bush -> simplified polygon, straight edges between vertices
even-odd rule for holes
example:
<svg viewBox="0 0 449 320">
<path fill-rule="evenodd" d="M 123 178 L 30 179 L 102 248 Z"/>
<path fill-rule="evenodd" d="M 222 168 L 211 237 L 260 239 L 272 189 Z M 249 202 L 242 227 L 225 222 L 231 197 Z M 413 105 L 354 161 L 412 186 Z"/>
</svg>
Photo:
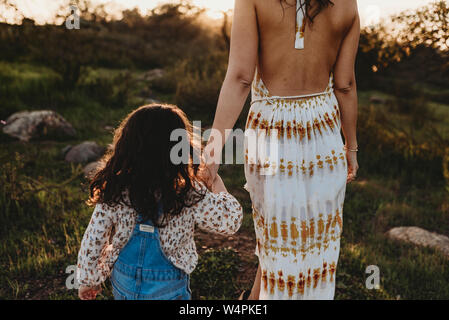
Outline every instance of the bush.
<svg viewBox="0 0 449 320">
<path fill-rule="evenodd" d="M 46 68 L 32 66 L 18 63 L 12 64 L 0 63 L 0 103 L 2 107 L 0 110 L 0 118 L 4 119 L 15 112 L 27 108 L 50 108 L 54 102 L 61 95 L 60 90 L 61 79 L 57 74 Z"/>
<path fill-rule="evenodd" d="M 208 114 L 213 116 L 220 90 L 225 76 L 226 70 L 227 52 L 214 52 L 203 57 L 195 57 L 189 58 L 181 62 L 176 68 L 172 75 L 177 81 L 175 97 L 176 104 L 182 108 L 190 111 L 194 114 Z"/>
<path fill-rule="evenodd" d="M 437 120 L 434 110 L 430 106 L 428 100 L 422 91 L 416 88 L 414 88 L 412 83 L 405 81 L 395 81 L 395 92 L 396 98 L 391 111 L 395 111 L 401 114 L 409 116 L 411 121 L 411 127 L 418 130 L 423 128 L 427 124 Z"/>
<path fill-rule="evenodd" d="M 433 186 L 443 182 L 442 163 L 444 149 L 449 143 L 434 126 L 435 116 L 433 110 L 427 106 L 427 102 L 424 98 L 412 99 L 397 98 L 390 106 L 360 106 L 358 122 L 358 140 L 363 142 L 364 152 L 359 153 L 359 163 L 361 163 L 361 174 L 367 173 L 399 178 L 404 185 L 413 186 L 423 185 Z"/>
<path fill-rule="evenodd" d="M 107 73 L 102 75 L 100 71 L 89 68 L 85 68 L 83 72 L 78 84 L 78 87 L 104 106 L 110 107 L 121 108 L 127 105 L 130 95 L 132 78 L 129 71 L 121 72 L 116 75 L 112 75 Z"/>
</svg>

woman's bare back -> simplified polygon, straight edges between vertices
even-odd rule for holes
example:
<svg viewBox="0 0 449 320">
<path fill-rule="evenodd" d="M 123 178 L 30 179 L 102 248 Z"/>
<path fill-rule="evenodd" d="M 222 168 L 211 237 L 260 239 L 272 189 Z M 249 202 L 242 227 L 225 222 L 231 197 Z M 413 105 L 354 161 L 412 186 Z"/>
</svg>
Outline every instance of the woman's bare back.
<svg viewBox="0 0 449 320">
<path fill-rule="evenodd" d="M 286 96 L 319 92 L 324 90 L 328 83 L 330 73 L 333 69 L 338 57 L 342 41 L 357 17 L 357 7 L 356 0 L 333 0 L 334 4 L 322 10 L 315 18 L 312 24 L 307 22 L 304 35 L 305 39 L 304 49 L 299 50 L 295 48 L 296 6 L 296 0 L 281 1 L 277 0 L 255 1 L 259 38 L 258 70 L 263 80 L 272 95 Z"/>
</svg>

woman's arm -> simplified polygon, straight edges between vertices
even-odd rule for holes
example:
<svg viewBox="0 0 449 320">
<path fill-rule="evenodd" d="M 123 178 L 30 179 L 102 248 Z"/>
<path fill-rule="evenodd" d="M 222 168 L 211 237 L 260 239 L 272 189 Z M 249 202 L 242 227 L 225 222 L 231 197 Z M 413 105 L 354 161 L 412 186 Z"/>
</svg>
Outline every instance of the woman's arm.
<svg viewBox="0 0 449 320">
<path fill-rule="evenodd" d="M 355 61 L 359 44 L 360 30 L 360 22 L 357 10 L 357 4 L 354 0 L 355 10 L 355 15 L 352 24 L 343 41 L 334 67 L 335 87 L 335 94 L 339 103 L 341 115 L 342 130 L 345 138 L 345 144 L 348 149 L 354 150 L 358 148 L 356 131 L 358 102 L 355 74 Z M 358 168 L 356 152 L 347 150 L 348 168 L 348 181 L 353 180 L 356 176 Z"/>
<path fill-rule="evenodd" d="M 207 149 L 220 153 L 218 154 L 206 154 L 206 159 L 208 163 L 212 160 L 210 156 L 214 156 L 214 159 L 221 159 L 221 150 L 226 141 L 225 130 L 233 128 L 242 110 L 247 97 L 249 93 L 255 70 L 257 61 L 258 43 L 258 32 L 255 6 L 253 0 L 236 0 L 235 5 L 231 36 L 231 41 L 229 61 L 228 67 L 225 79 L 222 86 L 218 101 L 213 127 L 221 136 L 221 141 L 214 141 L 214 138 L 209 139 Z M 211 175 L 213 180 L 218 169 L 218 163 L 212 166 Z"/>
</svg>

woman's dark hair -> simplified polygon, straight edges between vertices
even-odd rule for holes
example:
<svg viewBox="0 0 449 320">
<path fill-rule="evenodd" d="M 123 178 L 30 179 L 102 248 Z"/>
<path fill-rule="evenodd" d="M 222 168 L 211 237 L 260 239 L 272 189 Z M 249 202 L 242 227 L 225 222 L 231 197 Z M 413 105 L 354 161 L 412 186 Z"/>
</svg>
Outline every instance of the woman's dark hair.
<svg viewBox="0 0 449 320">
<path fill-rule="evenodd" d="M 305 10 L 305 15 L 307 19 L 312 24 L 314 19 L 322 10 L 330 5 L 334 5 L 333 1 L 327 0 L 304 0 L 304 6 L 298 10 Z M 280 0 L 282 6 L 283 2 L 287 3 L 287 1 L 285 0 Z"/>
<path fill-rule="evenodd" d="M 175 106 L 154 104 L 141 107 L 129 114 L 115 131 L 113 142 L 107 153 L 102 160 L 102 164 L 92 180 L 90 186 L 90 195 L 89 204 L 105 203 L 109 205 L 114 205 L 122 203 L 132 207 L 141 216 L 143 221 L 151 220 L 156 226 L 164 226 L 169 218 L 180 214 L 184 207 L 193 206 L 205 196 L 194 187 L 194 180 L 201 180 L 197 176 L 199 165 L 193 163 L 194 155 L 198 150 L 193 144 L 192 126 L 183 111 Z M 189 142 L 189 153 L 187 161 L 183 161 L 179 164 L 174 164 L 170 157 L 172 148 L 179 141 L 170 141 L 171 133 L 177 129 L 183 129 Z M 164 214 L 160 216 L 159 205 L 162 205 Z M 129 195 L 124 197 L 124 193 Z"/>
</svg>

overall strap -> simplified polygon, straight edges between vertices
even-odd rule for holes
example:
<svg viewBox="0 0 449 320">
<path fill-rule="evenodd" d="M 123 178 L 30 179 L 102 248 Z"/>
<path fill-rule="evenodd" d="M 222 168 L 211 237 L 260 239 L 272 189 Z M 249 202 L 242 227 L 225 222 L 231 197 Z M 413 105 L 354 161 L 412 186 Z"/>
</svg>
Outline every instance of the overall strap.
<svg viewBox="0 0 449 320">
<path fill-rule="evenodd" d="M 296 3 L 296 29 L 295 48 L 298 49 L 304 49 L 304 34 L 306 21 L 305 17 L 306 9 L 305 1 L 303 0 L 297 0 Z"/>
</svg>

